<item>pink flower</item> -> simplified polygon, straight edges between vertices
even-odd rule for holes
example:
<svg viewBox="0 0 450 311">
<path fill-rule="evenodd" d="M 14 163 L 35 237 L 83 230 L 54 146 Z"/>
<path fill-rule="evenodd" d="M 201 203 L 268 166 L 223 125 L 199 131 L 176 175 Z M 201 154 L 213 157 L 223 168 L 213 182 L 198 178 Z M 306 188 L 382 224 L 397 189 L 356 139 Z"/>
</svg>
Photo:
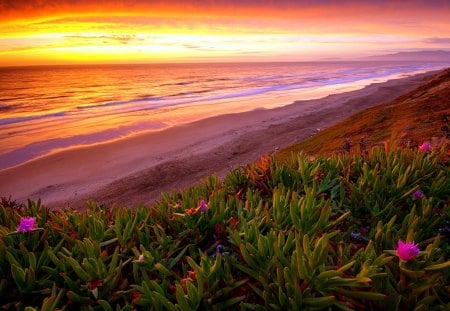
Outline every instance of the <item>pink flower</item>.
<svg viewBox="0 0 450 311">
<path fill-rule="evenodd" d="M 399 239 L 398 241 L 398 245 L 396 249 L 397 255 L 402 261 L 409 261 L 415 258 L 419 253 L 419 249 L 417 245 L 412 242 L 403 242 L 403 241 Z"/>
<path fill-rule="evenodd" d="M 140 256 L 139 254 L 138 261 L 139 263 L 143 263 L 144 261 L 144 256 L 142 253 Z"/>
<path fill-rule="evenodd" d="M 420 151 L 424 152 L 431 151 L 432 149 L 432 144 L 426 141 L 424 142 L 423 142 L 421 146 L 419 148 Z"/>
<path fill-rule="evenodd" d="M 414 192 L 412 196 L 414 200 L 419 200 L 423 198 L 424 196 L 423 192 L 420 190 L 418 190 Z"/>
<path fill-rule="evenodd" d="M 17 229 L 17 232 L 28 232 L 34 230 L 36 227 L 36 217 L 23 217 L 20 219 L 20 223 Z"/>
<path fill-rule="evenodd" d="M 200 211 L 202 212 L 206 212 L 208 208 L 208 206 L 203 199 L 201 200 L 200 201 Z"/>
</svg>

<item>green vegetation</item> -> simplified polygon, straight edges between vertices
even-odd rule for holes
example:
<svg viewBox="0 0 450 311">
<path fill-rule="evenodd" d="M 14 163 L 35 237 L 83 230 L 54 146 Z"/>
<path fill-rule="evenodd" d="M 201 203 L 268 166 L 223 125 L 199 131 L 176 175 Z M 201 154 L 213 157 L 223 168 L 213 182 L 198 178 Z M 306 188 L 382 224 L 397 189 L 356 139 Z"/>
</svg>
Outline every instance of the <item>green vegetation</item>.
<svg viewBox="0 0 450 311">
<path fill-rule="evenodd" d="M 225 310 L 229 309 L 260 310 L 448 310 L 449 282 L 450 181 L 446 148 L 424 153 L 416 150 L 373 148 L 365 155 L 320 156 L 313 160 L 302 154 L 295 155 L 287 164 L 267 157 L 257 163 L 233 170 L 221 181 L 212 175 L 197 186 L 179 193 L 163 194 L 163 198 L 152 207 L 139 206 L 135 209 L 109 207 L 89 201 L 86 213 L 70 210 L 50 211 L 38 202 L 29 202 L 26 207 L 4 198 L 0 208 L 0 301 L 3 309 L 35 310 L 135 310 Z M 417 243 L 421 253 L 409 261 L 401 261 L 394 250 L 399 240 Z M 17 233 L 21 217 L 36 217 L 36 228 Z"/>
</svg>

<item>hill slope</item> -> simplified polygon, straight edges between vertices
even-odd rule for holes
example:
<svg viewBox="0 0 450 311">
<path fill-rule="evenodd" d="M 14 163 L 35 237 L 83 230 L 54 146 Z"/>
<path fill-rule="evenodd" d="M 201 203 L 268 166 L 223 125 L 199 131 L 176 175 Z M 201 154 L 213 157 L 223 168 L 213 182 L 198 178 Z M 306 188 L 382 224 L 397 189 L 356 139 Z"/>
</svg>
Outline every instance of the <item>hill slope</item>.
<svg viewBox="0 0 450 311">
<path fill-rule="evenodd" d="M 425 50 L 426 51 L 402 52 L 391 54 L 372 56 L 362 58 L 363 60 L 368 61 L 417 61 L 424 62 L 422 61 L 433 62 L 450 62 L 450 51 L 440 50 L 433 50 L 429 51 Z"/>
<path fill-rule="evenodd" d="M 325 153 L 333 153 L 343 151 L 343 144 L 346 139 L 350 140 L 353 149 L 363 140 L 367 147 L 384 144 L 387 140 L 394 140 L 403 145 L 410 145 L 414 146 L 425 140 L 436 139 L 447 135 L 450 112 L 450 68 L 442 71 L 419 87 L 387 104 L 382 104 L 358 113 L 335 125 L 318 133 L 312 138 L 277 152 L 278 159 L 287 159 L 292 152 L 303 151 L 310 154 Z"/>
</svg>

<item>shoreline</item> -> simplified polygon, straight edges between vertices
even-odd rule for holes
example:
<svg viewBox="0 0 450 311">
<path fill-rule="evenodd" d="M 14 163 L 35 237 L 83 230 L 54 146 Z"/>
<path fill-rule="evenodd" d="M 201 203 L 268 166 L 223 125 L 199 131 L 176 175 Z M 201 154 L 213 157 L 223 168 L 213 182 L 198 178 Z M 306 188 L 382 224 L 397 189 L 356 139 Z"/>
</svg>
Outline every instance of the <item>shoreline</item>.
<svg viewBox="0 0 450 311">
<path fill-rule="evenodd" d="M 261 156 L 308 138 L 319 128 L 327 127 L 357 112 L 379 104 L 388 102 L 418 86 L 428 77 L 434 75 L 436 70 L 412 76 L 369 85 L 359 90 L 329 95 L 324 98 L 298 101 L 286 106 L 270 109 L 260 109 L 244 112 L 221 115 L 173 127 L 160 131 L 139 134 L 123 139 L 91 146 L 74 148 L 55 153 L 0 171 L 0 196 L 11 197 L 19 202 L 25 202 L 28 197 L 34 200 L 40 199 L 47 207 L 57 209 L 66 207 L 85 208 L 85 201 L 91 199 L 102 203 L 133 207 L 138 203 L 152 204 L 159 197 L 161 192 L 176 190 L 189 186 L 214 173 L 221 177 L 232 168 L 258 160 Z"/>
<path fill-rule="evenodd" d="M 414 70 L 406 73 L 400 70 L 386 74 L 374 74 L 369 77 L 360 77 L 355 80 L 347 76 L 330 78 L 333 83 L 321 83 L 317 85 L 305 83 L 292 88 L 287 84 L 276 84 L 269 87 L 253 88 L 250 85 L 247 91 L 237 90 L 222 94 L 211 94 L 204 98 L 179 98 L 170 103 L 147 107 L 149 98 L 143 99 L 145 103 L 142 107 L 138 100 L 113 101 L 113 110 L 105 114 L 98 111 L 95 105 L 77 105 L 77 109 L 82 109 L 80 116 L 76 113 L 72 116 L 71 108 L 63 109 L 54 114 L 31 115 L 29 121 L 9 124 L 9 120 L 15 120 L 14 114 L 0 122 L 0 137 L 2 137 L 0 147 L 0 171 L 14 167 L 36 159 L 67 150 L 107 143 L 146 133 L 165 130 L 172 127 L 193 122 L 215 116 L 230 113 L 238 113 L 250 111 L 257 109 L 272 109 L 289 105 L 298 100 L 309 100 L 322 98 L 330 95 L 357 90 L 374 83 L 382 83 L 390 80 L 402 78 L 426 72 L 424 68 L 409 68 Z M 93 115 L 86 114 L 85 108 L 94 109 Z M 107 102 L 99 106 L 106 107 L 111 103 Z M 38 128 L 40 123 L 45 124 L 42 128 Z M 16 119 L 28 119 L 23 116 Z M 129 104 L 134 108 L 130 110 Z"/>
</svg>

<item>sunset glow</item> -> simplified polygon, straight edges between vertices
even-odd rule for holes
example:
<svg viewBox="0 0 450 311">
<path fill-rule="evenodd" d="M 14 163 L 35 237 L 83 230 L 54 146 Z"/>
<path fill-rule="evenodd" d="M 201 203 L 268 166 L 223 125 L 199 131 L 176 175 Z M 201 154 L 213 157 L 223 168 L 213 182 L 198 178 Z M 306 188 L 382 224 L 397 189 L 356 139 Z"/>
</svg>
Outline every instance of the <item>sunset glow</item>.
<svg viewBox="0 0 450 311">
<path fill-rule="evenodd" d="M 450 24 L 448 16 L 450 5 L 448 1 L 437 1 L 379 2 L 344 1 L 341 5 L 320 1 L 305 5 L 295 1 L 194 1 L 190 2 L 142 1 L 64 1 L 0 1 L 0 66 L 55 64 L 104 63 L 214 62 L 233 61 L 287 61 L 318 60 L 338 57 L 350 60 L 355 57 L 424 49 L 450 49 Z"/>
</svg>

